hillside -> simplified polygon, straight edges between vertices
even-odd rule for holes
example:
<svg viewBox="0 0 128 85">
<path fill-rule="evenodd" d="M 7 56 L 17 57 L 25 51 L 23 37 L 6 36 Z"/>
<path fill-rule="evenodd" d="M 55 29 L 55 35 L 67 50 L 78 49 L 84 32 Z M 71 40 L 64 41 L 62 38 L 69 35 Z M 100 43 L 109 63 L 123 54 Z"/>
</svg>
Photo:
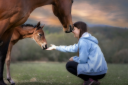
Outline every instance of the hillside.
<svg viewBox="0 0 128 85">
<path fill-rule="evenodd" d="M 127 59 L 128 53 L 128 43 L 127 45 L 128 39 L 128 29 L 120 28 L 116 27 L 104 26 L 94 26 L 96 27 L 91 27 L 88 29 L 90 33 L 98 39 L 99 43 L 99 45 L 101 48 L 108 63 L 128 63 L 128 57 Z M 67 61 L 68 59 L 69 58 L 75 55 L 77 55 L 77 53 L 66 53 L 55 51 L 45 51 L 40 48 L 32 39 L 23 39 L 25 40 L 21 40 L 13 47 L 12 56 L 12 61 L 27 61 L 27 60 L 31 61 L 35 60 L 48 61 L 58 61 L 62 62 L 63 61 Z M 48 43 L 48 47 L 50 44 L 61 45 L 71 45 L 75 43 L 77 43 L 77 39 L 75 39 L 72 33 L 67 34 L 63 32 L 61 27 L 55 27 L 45 26 L 44 30 L 45 34 Z"/>
</svg>

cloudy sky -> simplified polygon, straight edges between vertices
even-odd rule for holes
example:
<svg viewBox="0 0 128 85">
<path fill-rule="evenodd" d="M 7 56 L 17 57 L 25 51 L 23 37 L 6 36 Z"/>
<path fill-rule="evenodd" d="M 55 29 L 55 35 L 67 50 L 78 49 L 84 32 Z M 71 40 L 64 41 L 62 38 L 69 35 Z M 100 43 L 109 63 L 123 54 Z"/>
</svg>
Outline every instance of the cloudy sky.
<svg viewBox="0 0 128 85">
<path fill-rule="evenodd" d="M 98 24 L 103 25 L 107 25 L 119 27 L 128 27 L 128 0 L 110 0 L 112 1 L 108 0 L 74 0 L 74 2 L 72 8 L 72 14 L 73 22 L 79 21 L 83 21 L 87 23 L 87 24 L 96 25 Z M 48 6 L 45 6 L 38 8 L 32 12 L 32 13 L 29 18 L 27 22 L 32 23 L 39 21 L 41 21 L 41 23 L 43 23 L 47 25 L 61 26 L 59 25 L 61 25 L 58 19 L 54 15 L 52 11 L 52 6 L 50 5 L 46 5 Z"/>
</svg>

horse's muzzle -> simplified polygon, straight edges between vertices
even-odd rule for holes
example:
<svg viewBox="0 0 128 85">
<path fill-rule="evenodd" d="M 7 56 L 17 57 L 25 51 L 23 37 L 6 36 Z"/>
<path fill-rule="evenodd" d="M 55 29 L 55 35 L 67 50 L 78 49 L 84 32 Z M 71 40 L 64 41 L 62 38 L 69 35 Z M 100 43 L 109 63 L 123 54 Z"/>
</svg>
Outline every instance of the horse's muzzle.
<svg viewBox="0 0 128 85">
<path fill-rule="evenodd" d="M 74 30 L 74 26 L 69 25 L 69 31 L 65 31 L 65 33 L 69 33 L 73 31 Z"/>
<path fill-rule="evenodd" d="M 43 50 L 46 50 L 47 48 L 47 44 L 42 46 Z"/>
</svg>

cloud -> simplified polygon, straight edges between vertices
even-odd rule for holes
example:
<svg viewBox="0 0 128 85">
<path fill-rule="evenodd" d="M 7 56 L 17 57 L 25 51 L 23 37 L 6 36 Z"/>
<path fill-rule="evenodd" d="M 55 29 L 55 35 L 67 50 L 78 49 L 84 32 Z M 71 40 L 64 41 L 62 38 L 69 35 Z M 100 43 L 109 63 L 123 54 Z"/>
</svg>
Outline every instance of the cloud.
<svg viewBox="0 0 128 85">
<path fill-rule="evenodd" d="M 33 20 L 37 22 L 39 21 L 43 24 L 50 25 L 60 26 L 61 24 L 56 16 L 53 15 L 55 14 L 53 14 L 51 5 L 49 5 L 42 7 L 38 8 L 32 12 L 29 18 L 26 22 L 29 23 L 30 20 Z M 31 23 L 31 22 L 30 21 L 30 23 Z"/>
<path fill-rule="evenodd" d="M 127 17 L 128 13 L 127 9 L 128 7 L 128 0 L 110 0 L 112 1 L 106 0 L 74 0 L 74 2 L 72 8 L 72 12 L 73 22 L 80 21 L 84 21 L 88 24 L 104 24 L 113 26 L 124 27 L 128 27 L 128 15 Z M 47 25 L 54 25 L 59 26 L 61 25 L 57 17 L 55 17 L 52 11 L 52 9 L 51 5 L 47 5 L 49 6 L 45 6 L 38 8 L 32 12 L 31 16 L 28 18 L 36 21 L 41 21 L 43 23 Z"/>
<path fill-rule="evenodd" d="M 82 17 L 79 15 L 81 14 L 83 15 L 85 12 L 85 16 L 82 16 L 85 20 L 87 22 L 94 24 L 103 24 L 115 26 L 124 27 L 128 27 L 128 18 L 127 14 L 128 16 L 128 10 L 127 12 L 128 5 L 125 5 L 126 3 L 128 4 L 128 1 L 126 0 L 110 0 L 112 1 L 104 0 L 79 0 L 79 1 L 77 0 L 73 1 L 77 3 L 74 3 L 74 11 L 77 10 L 78 10 L 80 14 L 79 13 L 78 17 Z"/>
</svg>

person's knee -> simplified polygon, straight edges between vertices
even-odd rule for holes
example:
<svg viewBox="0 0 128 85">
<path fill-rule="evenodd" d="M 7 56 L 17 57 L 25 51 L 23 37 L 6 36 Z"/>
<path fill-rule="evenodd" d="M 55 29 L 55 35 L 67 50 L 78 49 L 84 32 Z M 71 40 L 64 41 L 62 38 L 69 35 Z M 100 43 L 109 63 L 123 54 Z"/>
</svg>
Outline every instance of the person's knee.
<svg viewBox="0 0 128 85">
<path fill-rule="evenodd" d="M 66 66 L 67 71 L 71 66 L 72 65 L 72 61 L 68 61 L 66 65 Z"/>
<path fill-rule="evenodd" d="M 69 60 L 66 64 L 66 69 L 68 70 L 70 63 L 70 62 Z"/>
</svg>

